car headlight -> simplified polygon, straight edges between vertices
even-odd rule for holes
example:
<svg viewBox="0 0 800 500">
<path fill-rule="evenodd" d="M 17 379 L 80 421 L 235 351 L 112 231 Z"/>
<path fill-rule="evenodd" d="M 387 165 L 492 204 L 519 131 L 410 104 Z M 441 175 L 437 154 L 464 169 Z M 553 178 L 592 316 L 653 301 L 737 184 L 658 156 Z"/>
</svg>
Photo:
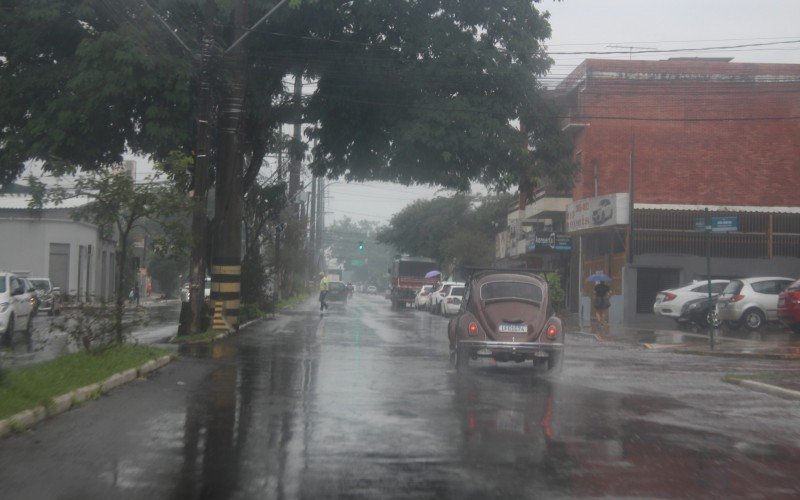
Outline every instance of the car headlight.
<svg viewBox="0 0 800 500">
<path fill-rule="evenodd" d="M 7 302 L 2 302 L 4 303 L 0 303 L 0 314 L 4 313 L 8 310 L 9 306 L 9 303 Z"/>
</svg>

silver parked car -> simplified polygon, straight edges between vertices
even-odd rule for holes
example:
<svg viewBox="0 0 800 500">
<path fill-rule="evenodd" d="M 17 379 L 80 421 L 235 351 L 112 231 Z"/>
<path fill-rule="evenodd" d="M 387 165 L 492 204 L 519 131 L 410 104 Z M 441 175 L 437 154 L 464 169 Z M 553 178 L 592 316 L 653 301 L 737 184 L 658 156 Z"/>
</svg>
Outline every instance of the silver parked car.
<svg viewBox="0 0 800 500">
<path fill-rule="evenodd" d="M 762 327 L 766 321 L 778 321 L 777 315 L 778 295 L 791 284 L 794 280 L 790 278 L 780 277 L 757 277 L 732 280 L 719 297 L 716 304 L 716 311 L 720 320 L 730 327 L 737 328 L 742 325 L 752 330 L 756 330 Z"/>
<path fill-rule="evenodd" d="M 38 298 L 38 311 L 46 311 L 49 315 L 60 314 L 61 308 L 60 287 L 54 287 L 49 278 L 37 277 L 28 278 L 35 288 Z"/>
</svg>

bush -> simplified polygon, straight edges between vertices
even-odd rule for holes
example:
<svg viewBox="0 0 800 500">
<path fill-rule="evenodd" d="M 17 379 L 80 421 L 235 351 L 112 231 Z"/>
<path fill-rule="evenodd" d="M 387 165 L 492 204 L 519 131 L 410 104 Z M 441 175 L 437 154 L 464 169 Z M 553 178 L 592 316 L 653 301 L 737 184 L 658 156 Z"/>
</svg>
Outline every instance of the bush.
<svg viewBox="0 0 800 500">
<path fill-rule="evenodd" d="M 51 330 L 66 332 L 68 336 L 77 346 L 83 347 L 86 351 L 102 351 L 118 343 L 115 327 L 117 310 L 114 303 L 98 302 L 100 303 L 81 303 L 64 314 L 59 320 L 52 323 Z M 138 307 L 124 310 L 122 325 L 123 338 L 126 339 L 133 329 L 148 322 L 147 311 L 143 308 Z"/>
<path fill-rule="evenodd" d="M 554 271 L 556 272 L 545 273 L 545 278 L 548 283 L 550 299 L 554 310 L 556 314 L 560 314 L 564 307 L 566 297 L 566 293 L 562 285 L 562 279 L 559 271 Z"/>
</svg>

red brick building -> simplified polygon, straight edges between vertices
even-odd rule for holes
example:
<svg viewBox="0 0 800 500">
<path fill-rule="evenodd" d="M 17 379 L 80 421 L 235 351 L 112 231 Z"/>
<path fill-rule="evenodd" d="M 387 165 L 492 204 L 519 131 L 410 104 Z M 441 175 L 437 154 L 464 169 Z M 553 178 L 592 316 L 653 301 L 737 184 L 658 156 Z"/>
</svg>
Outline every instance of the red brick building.
<svg viewBox="0 0 800 500">
<path fill-rule="evenodd" d="M 652 310 L 652 300 L 658 290 L 706 277 L 703 233 L 695 231 L 694 223 L 707 207 L 713 215 L 738 217 L 738 232 L 712 235 L 713 275 L 731 277 L 762 275 L 800 276 L 800 65 L 734 63 L 727 59 L 677 59 L 658 61 L 585 60 L 557 88 L 566 105 L 565 129 L 573 131 L 575 160 L 583 167 L 572 194 L 576 204 L 567 215 L 569 230 L 578 239 L 576 260 L 583 278 L 598 268 L 613 276 L 612 318 L 618 322 Z M 584 286 L 587 307 L 590 290 Z"/>
</svg>

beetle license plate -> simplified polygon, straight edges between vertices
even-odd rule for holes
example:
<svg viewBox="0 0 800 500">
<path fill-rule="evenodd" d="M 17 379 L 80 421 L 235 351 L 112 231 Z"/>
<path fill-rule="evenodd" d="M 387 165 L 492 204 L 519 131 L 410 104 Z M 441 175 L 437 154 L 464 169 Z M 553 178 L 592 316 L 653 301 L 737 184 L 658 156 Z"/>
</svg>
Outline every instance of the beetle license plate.
<svg viewBox="0 0 800 500">
<path fill-rule="evenodd" d="M 527 325 L 523 324 L 501 323 L 498 328 L 498 331 L 502 333 L 527 333 L 528 329 Z"/>
</svg>

